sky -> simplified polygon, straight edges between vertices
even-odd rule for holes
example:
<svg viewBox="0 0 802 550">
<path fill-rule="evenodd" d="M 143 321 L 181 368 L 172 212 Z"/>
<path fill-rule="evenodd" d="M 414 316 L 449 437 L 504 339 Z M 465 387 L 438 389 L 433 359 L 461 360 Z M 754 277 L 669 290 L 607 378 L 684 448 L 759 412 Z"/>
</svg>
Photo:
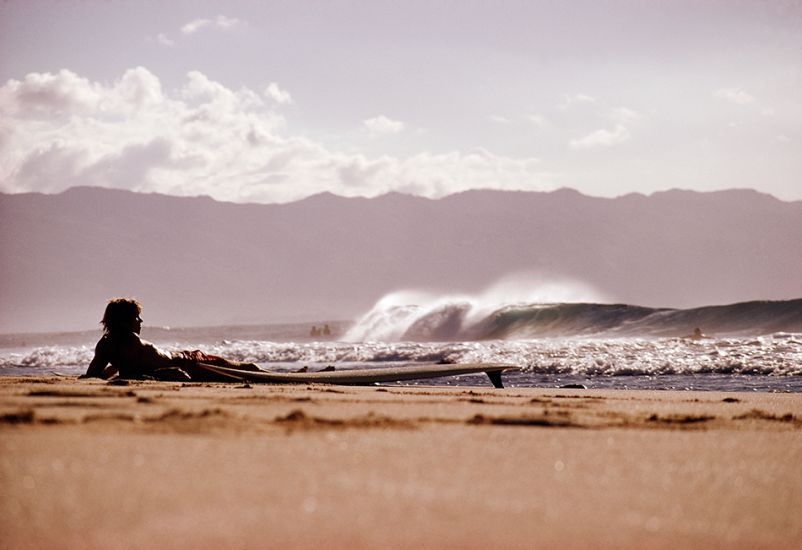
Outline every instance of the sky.
<svg viewBox="0 0 802 550">
<path fill-rule="evenodd" d="M 570 187 L 588 195 L 608 197 L 678 188 L 705 191 L 749 187 L 788 200 L 802 200 L 802 1 L 501 1 L 479 0 L 375 1 L 92 1 L 0 0 L 0 192 L 57 192 L 80 184 L 243 202 L 288 202 L 325 191 L 347 196 L 375 196 L 394 191 L 435 198 L 475 188 L 542 191 Z"/>
</svg>

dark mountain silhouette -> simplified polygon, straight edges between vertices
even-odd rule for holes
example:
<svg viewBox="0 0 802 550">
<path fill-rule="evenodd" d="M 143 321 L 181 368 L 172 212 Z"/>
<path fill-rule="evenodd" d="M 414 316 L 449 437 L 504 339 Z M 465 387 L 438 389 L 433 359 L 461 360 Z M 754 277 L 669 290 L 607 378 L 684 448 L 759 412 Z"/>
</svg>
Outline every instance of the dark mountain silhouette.
<svg viewBox="0 0 802 550">
<path fill-rule="evenodd" d="M 802 297 L 802 202 L 784 202 L 754 191 L 738 190 L 707 193 L 674 190 L 646 196 L 635 193 L 614 199 L 594 198 L 566 189 L 549 193 L 470 191 L 434 200 L 393 193 L 371 199 L 338 197 L 325 192 L 294 203 L 265 205 L 222 203 L 205 197 L 187 198 L 96 188 L 74 188 L 57 195 L 0 194 L 0 332 L 85 329 L 96 325 L 107 297 L 130 294 L 143 300 L 145 324 L 200 325 L 349 318 L 368 310 L 381 295 L 400 288 L 477 292 L 512 272 L 534 271 L 558 280 L 563 276 L 591 284 L 611 300 L 647 306 L 688 307 L 761 299 L 787 299 Z"/>
</svg>

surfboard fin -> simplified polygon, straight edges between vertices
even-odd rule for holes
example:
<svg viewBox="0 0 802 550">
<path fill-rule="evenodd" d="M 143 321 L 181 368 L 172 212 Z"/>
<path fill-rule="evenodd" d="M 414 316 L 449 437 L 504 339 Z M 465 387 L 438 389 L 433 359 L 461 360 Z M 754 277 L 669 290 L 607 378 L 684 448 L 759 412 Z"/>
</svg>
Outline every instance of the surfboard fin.
<svg viewBox="0 0 802 550">
<path fill-rule="evenodd" d="M 486 371 L 486 373 L 494 387 L 503 389 L 504 387 L 502 382 L 501 371 Z"/>
</svg>

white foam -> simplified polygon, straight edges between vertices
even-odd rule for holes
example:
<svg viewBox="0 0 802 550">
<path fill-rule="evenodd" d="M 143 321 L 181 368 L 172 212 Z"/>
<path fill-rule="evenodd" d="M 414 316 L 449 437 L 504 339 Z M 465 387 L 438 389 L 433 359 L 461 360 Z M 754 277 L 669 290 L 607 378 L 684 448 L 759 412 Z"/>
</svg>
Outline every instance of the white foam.
<svg viewBox="0 0 802 550">
<path fill-rule="evenodd" d="M 689 375 L 708 374 L 737 375 L 802 376 L 802 338 L 798 335 L 790 338 L 785 336 L 742 339 L 735 338 L 694 341 L 682 339 L 554 339 L 441 343 L 429 342 L 366 342 L 360 343 L 338 342 L 280 343 L 252 340 L 233 340 L 203 347 L 204 351 L 236 360 L 260 363 L 269 369 L 289 368 L 293 365 L 313 365 L 365 363 L 379 365 L 388 363 L 437 362 L 471 363 L 476 362 L 506 363 L 520 366 L 529 374 L 562 374 L 609 377 L 631 375 Z M 0 374 L 33 373 L 47 374 L 51 370 L 76 373 L 84 372 L 92 356 L 92 349 L 85 346 L 55 347 L 0 353 Z"/>
<path fill-rule="evenodd" d="M 457 312 L 463 319 L 462 329 L 469 332 L 471 327 L 493 312 L 510 305 L 572 303 L 582 302 L 595 303 L 606 301 L 606 297 L 589 285 L 577 280 L 562 278 L 558 279 L 534 272 L 519 272 L 502 278 L 479 293 L 473 294 L 436 293 L 417 290 L 401 290 L 390 293 L 378 300 L 371 310 L 360 318 L 344 337 L 345 341 L 399 341 L 415 323 L 437 314 L 446 318 L 450 312 Z"/>
</svg>

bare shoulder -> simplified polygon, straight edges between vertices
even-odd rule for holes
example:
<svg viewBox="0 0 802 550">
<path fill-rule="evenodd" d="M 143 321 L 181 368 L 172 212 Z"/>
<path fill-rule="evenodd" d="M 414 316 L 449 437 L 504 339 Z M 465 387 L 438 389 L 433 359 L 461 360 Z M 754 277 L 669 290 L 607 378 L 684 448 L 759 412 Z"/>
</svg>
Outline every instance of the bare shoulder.
<svg viewBox="0 0 802 550">
<path fill-rule="evenodd" d="M 105 335 L 98 341 L 95 349 L 96 353 L 102 353 L 106 354 L 114 350 L 131 349 L 140 347 L 148 342 L 142 341 L 138 335 L 134 333 L 129 334 Z"/>
<path fill-rule="evenodd" d="M 114 346 L 107 334 L 100 338 L 95 347 L 95 356 L 93 361 L 105 362 L 109 362 L 113 354 Z"/>
<path fill-rule="evenodd" d="M 97 353 L 106 352 L 109 347 L 109 338 L 105 335 L 99 339 L 95 347 L 95 352 Z"/>
<path fill-rule="evenodd" d="M 132 334 L 133 338 L 132 342 L 135 342 L 135 345 L 146 348 L 156 348 L 155 344 L 147 340 L 141 338 L 141 336 L 137 334 Z"/>
</svg>

